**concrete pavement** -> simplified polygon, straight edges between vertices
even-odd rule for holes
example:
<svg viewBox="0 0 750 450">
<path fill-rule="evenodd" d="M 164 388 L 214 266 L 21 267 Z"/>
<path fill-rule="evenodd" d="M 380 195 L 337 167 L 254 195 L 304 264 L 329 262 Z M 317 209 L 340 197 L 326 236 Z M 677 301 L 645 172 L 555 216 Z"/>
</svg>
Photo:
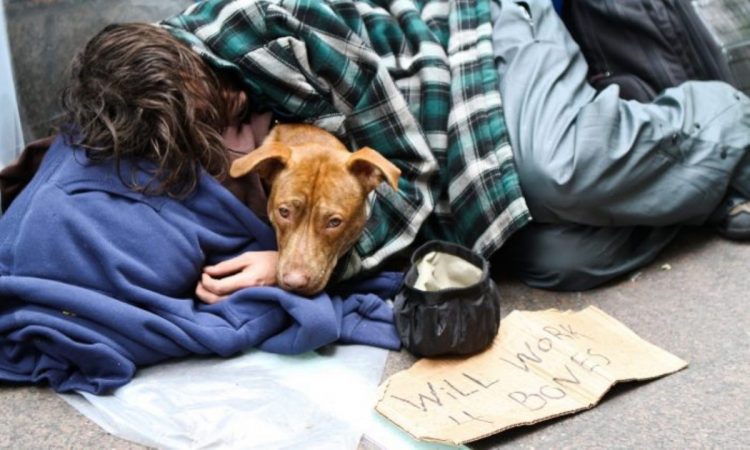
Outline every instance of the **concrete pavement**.
<svg viewBox="0 0 750 450">
<path fill-rule="evenodd" d="M 690 362 L 688 369 L 658 380 L 616 386 L 594 409 L 533 426 L 519 428 L 472 444 L 476 449 L 513 448 L 702 448 L 733 449 L 750 448 L 750 375 L 750 313 L 748 309 L 750 282 L 747 272 L 750 259 L 750 245 L 729 242 L 702 231 L 687 231 L 653 264 L 615 283 L 589 292 L 559 293 L 534 290 L 512 280 L 500 280 L 503 297 L 503 316 L 513 309 L 579 308 L 596 305 L 628 326 L 642 337 Z M 0 448 L 26 449 L 49 448 L 105 448 L 132 449 L 141 447 L 109 435 L 75 411 L 48 388 L 20 387 L 0 384 Z M 408 366 L 415 360 L 404 352 L 391 353 L 384 376 Z"/>
</svg>

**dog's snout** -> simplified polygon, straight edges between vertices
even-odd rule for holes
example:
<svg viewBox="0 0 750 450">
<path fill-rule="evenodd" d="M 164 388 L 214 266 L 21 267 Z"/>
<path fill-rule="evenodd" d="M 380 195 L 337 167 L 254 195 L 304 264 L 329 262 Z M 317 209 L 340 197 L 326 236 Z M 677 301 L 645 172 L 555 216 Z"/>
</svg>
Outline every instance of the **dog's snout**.
<svg viewBox="0 0 750 450">
<path fill-rule="evenodd" d="M 282 284 L 289 289 L 294 290 L 301 290 L 305 289 L 308 285 L 310 281 L 310 276 L 302 272 L 296 271 L 292 271 L 284 274 L 282 278 Z"/>
</svg>

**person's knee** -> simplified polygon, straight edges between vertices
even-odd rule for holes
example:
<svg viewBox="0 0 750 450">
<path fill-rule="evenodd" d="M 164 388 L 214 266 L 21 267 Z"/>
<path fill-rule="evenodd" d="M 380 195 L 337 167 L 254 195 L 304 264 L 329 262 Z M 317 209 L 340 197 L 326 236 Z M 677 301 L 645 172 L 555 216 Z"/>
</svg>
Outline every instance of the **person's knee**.
<svg viewBox="0 0 750 450">
<path fill-rule="evenodd" d="M 681 114 L 683 132 L 686 136 L 708 142 L 716 142 L 726 146 L 741 148 L 746 147 L 750 141 L 750 98 L 729 84 L 718 81 L 688 81 L 676 87 L 667 89 L 656 98 L 654 103 L 670 110 L 678 110 Z"/>
<path fill-rule="evenodd" d="M 747 96 L 729 83 L 717 80 L 689 80 L 677 86 L 665 89 L 657 98 L 663 97 L 672 98 L 676 98 L 682 101 L 686 98 L 691 98 L 704 95 L 715 100 L 717 109 L 722 109 L 735 101 L 749 100 Z M 690 101 L 695 103 L 695 100 Z"/>
<path fill-rule="evenodd" d="M 576 177 L 573 168 L 563 168 L 548 161 L 527 159 L 517 163 L 517 169 L 522 190 L 533 217 L 538 220 L 545 222 L 557 220 L 559 215 L 555 212 L 574 209 L 583 210 L 592 204 L 596 203 L 592 197 L 598 194 L 598 190 L 587 188 L 582 185 L 583 177 Z"/>
<path fill-rule="evenodd" d="M 620 275 L 618 272 L 614 272 L 603 267 L 606 263 L 595 258 L 585 258 L 590 255 L 576 253 L 569 253 L 564 257 L 544 257 L 527 260 L 526 264 L 518 266 L 513 272 L 520 280 L 529 286 L 535 288 L 559 291 L 580 291 L 592 289 Z"/>
<path fill-rule="evenodd" d="M 578 245 L 587 242 L 590 228 L 571 225 L 552 225 L 532 223 L 512 236 L 503 248 L 492 257 L 492 264 L 502 270 L 512 274 L 531 287 L 564 291 L 589 289 L 604 281 L 599 277 L 592 276 L 592 269 L 603 264 L 599 255 L 586 249 L 586 245 Z"/>
<path fill-rule="evenodd" d="M 642 227 L 615 228 L 591 227 L 572 224 L 553 225 L 533 223 L 515 234 L 497 255 L 493 255 L 492 262 L 501 265 L 503 270 L 513 274 L 526 284 L 535 288 L 565 291 L 580 291 L 594 288 L 632 271 L 652 261 L 656 256 L 677 234 L 679 227 L 660 228 Z"/>
</svg>

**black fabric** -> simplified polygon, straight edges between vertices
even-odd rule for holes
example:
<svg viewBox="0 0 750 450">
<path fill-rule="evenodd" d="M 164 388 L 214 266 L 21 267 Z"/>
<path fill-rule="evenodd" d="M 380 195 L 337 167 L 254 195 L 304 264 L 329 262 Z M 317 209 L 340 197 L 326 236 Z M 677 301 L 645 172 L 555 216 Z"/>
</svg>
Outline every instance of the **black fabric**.
<svg viewBox="0 0 750 450">
<path fill-rule="evenodd" d="M 39 167 L 50 145 L 51 145 L 55 137 L 48 137 L 33 142 L 27 145 L 17 159 L 0 171 L 0 208 L 3 212 L 7 210 L 12 202 L 21 192 L 31 180 Z"/>
<path fill-rule="evenodd" d="M 571 34 L 579 45 L 589 65 L 589 81 L 598 91 L 614 83 L 621 87 L 621 98 L 649 102 L 659 92 L 688 80 L 718 80 L 734 83 L 726 57 L 688 2 L 676 0 L 578 0 L 566 2 L 562 17 Z"/>
<path fill-rule="evenodd" d="M 414 355 L 428 357 L 448 355 L 465 355 L 480 352 L 490 345 L 497 334 L 500 322 L 500 296 L 497 286 L 490 277 L 489 262 L 478 254 L 464 247 L 441 241 L 430 241 L 416 250 L 412 257 L 412 264 L 405 277 L 402 288 L 396 297 L 394 308 L 396 325 L 403 346 Z M 425 291 L 417 289 L 414 285 L 418 277 L 417 264 L 424 256 L 433 251 L 454 255 L 461 258 L 482 270 L 481 280 L 472 286 L 434 291 Z"/>
<path fill-rule="evenodd" d="M 505 272 L 515 275 L 531 287 L 564 291 L 578 291 L 591 289 L 650 263 L 676 236 L 681 227 L 596 227 L 571 224 L 546 224 L 532 223 L 514 235 L 501 250 L 491 257 L 493 272 Z"/>
</svg>

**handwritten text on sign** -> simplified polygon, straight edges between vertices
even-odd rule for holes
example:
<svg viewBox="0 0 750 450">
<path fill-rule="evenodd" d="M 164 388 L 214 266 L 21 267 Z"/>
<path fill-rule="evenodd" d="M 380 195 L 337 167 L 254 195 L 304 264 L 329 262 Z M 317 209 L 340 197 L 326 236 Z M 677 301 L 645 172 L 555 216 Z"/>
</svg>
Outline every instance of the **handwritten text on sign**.
<svg viewBox="0 0 750 450">
<path fill-rule="evenodd" d="M 393 375 L 381 387 L 380 400 L 376 407 L 378 411 L 418 439 L 459 444 L 475 440 L 516 426 L 535 422 L 592 407 L 612 385 L 619 381 L 649 379 L 677 371 L 686 366 L 685 362 L 643 340 L 619 322 L 593 306 L 579 312 L 550 310 L 534 312 L 515 311 L 503 319 L 498 336 L 489 350 L 467 359 L 422 359 L 408 370 Z"/>
</svg>

